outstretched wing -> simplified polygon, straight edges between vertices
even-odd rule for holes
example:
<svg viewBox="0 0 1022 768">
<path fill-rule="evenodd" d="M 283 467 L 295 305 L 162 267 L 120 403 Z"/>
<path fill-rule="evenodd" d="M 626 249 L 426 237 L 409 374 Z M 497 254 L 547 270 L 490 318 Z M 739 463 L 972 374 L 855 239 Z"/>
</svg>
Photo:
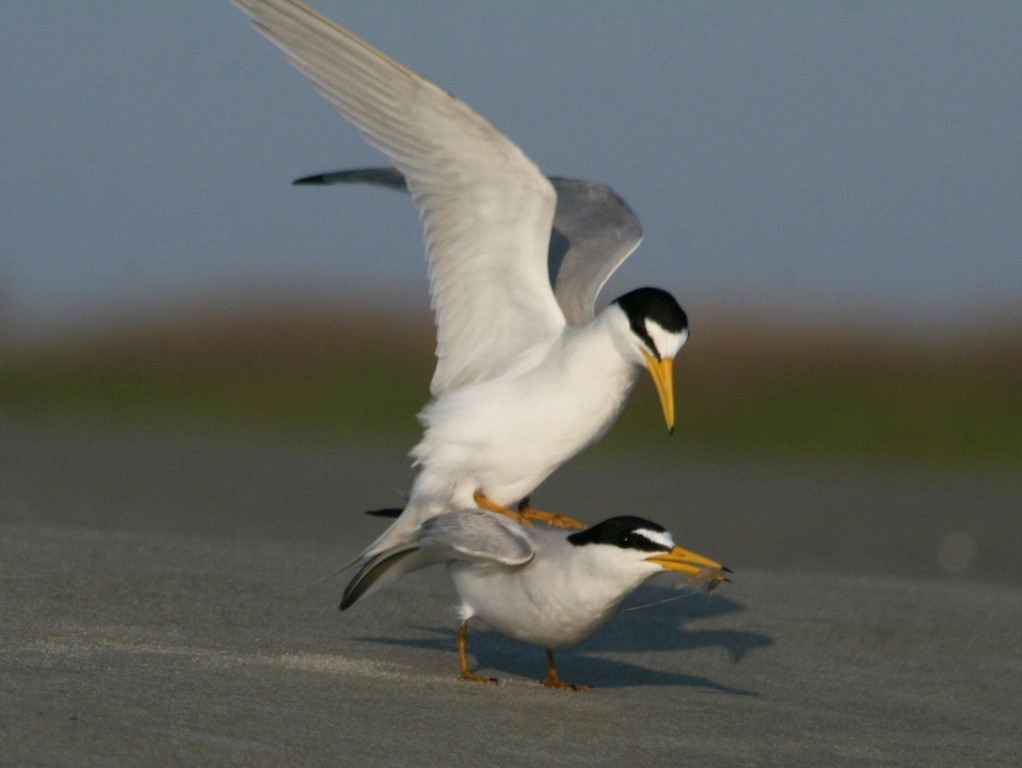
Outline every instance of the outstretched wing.
<svg viewBox="0 0 1022 768">
<path fill-rule="evenodd" d="M 607 185 L 577 179 L 550 177 L 551 182 L 557 194 L 557 202 L 548 251 L 548 273 L 557 301 L 568 322 L 573 325 L 585 323 L 593 317 L 596 299 L 600 290 L 610 276 L 639 245 L 643 236 L 639 220 L 624 200 Z M 334 171 L 308 176 L 295 180 L 296 185 L 329 185 L 351 183 L 364 183 L 404 191 L 408 189 L 404 176 L 394 168 L 377 167 Z"/>
<path fill-rule="evenodd" d="M 520 149 L 462 102 L 396 62 L 349 31 L 294 0 L 232 0 L 252 18 L 258 30 L 287 53 L 290 60 L 344 116 L 358 127 L 364 137 L 388 156 L 405 178 L 424 227 L 433 306 L 438 330 L 437 365 L 431 388 L 434 395 L 448 388 L 486 378 L 509 358 L 535 344 L 547 342 L 564 329 L 565 321 L 548 283 L 547 250 L 556 199 L 552 186 Z"/>
</svg>

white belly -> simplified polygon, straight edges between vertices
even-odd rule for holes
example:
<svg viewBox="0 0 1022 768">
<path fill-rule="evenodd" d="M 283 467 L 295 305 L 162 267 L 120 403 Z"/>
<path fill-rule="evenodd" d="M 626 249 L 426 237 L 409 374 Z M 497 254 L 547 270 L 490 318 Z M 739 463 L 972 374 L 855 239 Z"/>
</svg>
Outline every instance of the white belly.
<svg viewBox="0 0 1022 768">
<path fill-rule="evenodd" d="M 580 611 L 578 605 L 566 605 L 552 583 L 539 593 L 528 589 L 521 583 L 507 580 L 496 568 L 488 571 L 478 567 L 461 569 L 453 563 L 450 568 L 452 580 L 462 602 L 462 616 L 478 618 L 495 631 L 519 641 L 550 648 L 562 647 L 576 643 L 588 636 L 606 621 L 615 605 L 607 605 L 605 610 L 592 610 Z"/>
<path fill-rule="evenodd" d="M 449 572 L 461 602 L 462 619 L 479 618 L 495 631 L 520 641 L 551 648 L 566 646 L 579 642 L 603 624 L 624 598 L 649 576 L 640 573 L 622 577 L 598 566 L 588 566 L 572 558 L 574 548 L 566 542 L 564 532 L 530 530 L 530 535 L 537 547 L 536 557 L 525 565 L 513 568 L 499 565 L 488 566 L 477 563 L 453 562 L 449 564 Z"/>
<path fill-rule="evenodd" d="M 569 359 L 560 365 L 542 366 L 519 376 L 496 379 L 448 391 L 422 411 L 427 433 L 412 453 L 422 470 L 411 493 L 471 505 L 472 494 L 480 489 L 492 500 L 502 504 L 513 504 L 528 495 L 562 464 L 602 436 L 619 415 L 635 381 L 637 368 L 623 361 L 613 369 L 593 370 L 591 366 L 571 365 Z"/>
</svg>

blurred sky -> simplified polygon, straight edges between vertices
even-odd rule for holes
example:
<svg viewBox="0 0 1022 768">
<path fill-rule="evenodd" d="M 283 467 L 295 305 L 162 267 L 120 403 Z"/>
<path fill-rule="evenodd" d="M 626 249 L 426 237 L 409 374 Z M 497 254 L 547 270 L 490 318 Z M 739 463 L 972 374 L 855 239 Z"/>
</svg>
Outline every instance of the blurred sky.
<svg viewBox="0 0 1022 768">
<path fill-rule="evenodd" d="M 316 0 L 316 6 L 401 61 L 460 96 L 519 144 L 545 172 L 610 182 L 642 219 L 647 239 L 605 290 L 604 301 L 636 285 L 657 284 L 676 293 L 692 317 L 787 315 L 894 323 L 901 331 L 942 333 L 993 314 L 1016 312 L 1022 298 L 1022 2 L 433 2 Z M 424 311 L 429 303 L 417 221 L 407 197 L 368 188 L 293 188 L 289 181 L 306 173 L 383 162 L 230 3 L 194 0 L 158 3 L 117 0 L 66 3 L 10 0 L 0 4 L 2 226 L 0 230 L 0 317 L 14 337 L 101 321 L 135 311 L 180 306 L 254 292 Z"/>
</svg>

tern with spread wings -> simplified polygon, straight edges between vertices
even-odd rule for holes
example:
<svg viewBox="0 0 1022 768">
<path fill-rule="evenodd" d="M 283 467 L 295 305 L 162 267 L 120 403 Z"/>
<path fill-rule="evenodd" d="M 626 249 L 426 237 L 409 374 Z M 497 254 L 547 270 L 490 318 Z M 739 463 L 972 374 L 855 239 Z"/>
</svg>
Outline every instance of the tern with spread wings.
<svg viewBox="0 0 1022 768">
<path fill-rule="evenodd" d="M 411 453 L 419 469 L 404 512 L 356 561 L 364 566 L 380 553 L 407 541 L 425 519 L 460 508 L 479 506 L 524 520 L 509 507 L 520 503 L 520 513 L 564 525 L 574 521 L 529 509 L 524 501 L 555 469 L 601 437 L 619 415 L 643 367 L 651 373 L 669 430 L 674 426 L 672 361 L 688 337 L 687 316 L 670 293 L 654 288 L 638 288 L 594 315 L 595 297 L 608 277 L 639 243 L 642 233 L 630 209 L 605 186 L 565 180 L 549 181 L 514 144 L 460 100 L 396 62 L 343 27 L 295 0 L 233 0 L 334 106 L 358 128 L 366 140 L 388 156 L 410 193 L 424 228 L 432 301 L 438 333 L 437 366 L 431 384 L 432 400 L 420 414 L 425 436 Z"/>
</svg>

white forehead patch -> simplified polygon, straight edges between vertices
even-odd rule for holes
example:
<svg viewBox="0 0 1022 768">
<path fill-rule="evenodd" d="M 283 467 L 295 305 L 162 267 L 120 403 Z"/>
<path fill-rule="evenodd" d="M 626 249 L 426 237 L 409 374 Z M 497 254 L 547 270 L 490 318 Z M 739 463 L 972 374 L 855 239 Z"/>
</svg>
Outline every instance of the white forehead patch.
<svg viewBox="0 0 1022 768">
<path fill-rule="evenodd" d="M 675 545 L 672 537 L 670 533 L 665 531 L 656 531 L 644 528 L 635 529 L 635 533 L 642 536 L 655 543 L 668 549 L 673 549 Z"/>
<path fill-rule="evenodd" d="M 661 358 L 673 358 L 685 343 L 689 334 L 688 327 L 679 332 L 667 331 L 654 320 L 646 318 L 644 322 L 647 333 L 652 340 Z"/>
</svg>

